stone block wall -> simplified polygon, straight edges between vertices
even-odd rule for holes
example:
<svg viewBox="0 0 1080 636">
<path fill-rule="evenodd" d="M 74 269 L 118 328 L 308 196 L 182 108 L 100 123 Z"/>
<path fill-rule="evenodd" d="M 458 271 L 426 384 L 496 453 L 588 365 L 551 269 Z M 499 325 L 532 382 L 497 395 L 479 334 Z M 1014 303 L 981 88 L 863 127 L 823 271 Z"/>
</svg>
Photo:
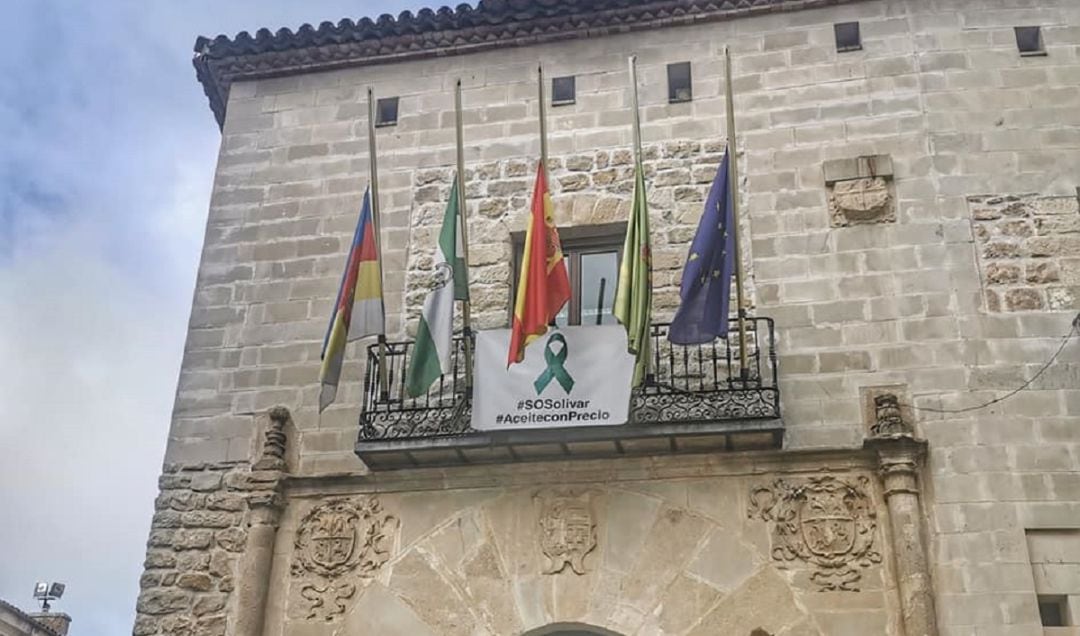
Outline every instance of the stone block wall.
<svg viewBox="0 0 1080 636">
<path fill-rule="evenodd" d="M 748 636 L 757 628 L 775 636 L 900 636 L 901 629 L 885 508 L 871 469 L 860 458 L 830 459 L 835 470 L 823 475 L 812 462 L 788 462 L 785 469 L 767 460 L 758 474 L 744 474 L 749 457 L 722 467 L 701 458 L 541 464 L 463 469 L 442 474 L 432 470 L 383 480 L 377 492 L 362 484 L 338 482 L 331 497 L 306 491 L 292 501 L 281 527 L 265 636 L 318 636 L 337 633 L 424 636 L 513 636 L 552 624 L 584 624 L 627 635 Z M 820 560 L 808 549 L 802 534 L 788 535 L 782 522 L 800 502 L 788 488 L 806 489 L 799 496 L 821 504 L 838 491 L 851 503 L 851 535 L 833 536 L 831 545 L 815 544 L 814 549 L 835 554 Z M 308 540 L 313 527 L 328 527 L 340 520 L 339 536 L 356 541 L 313 566 L 317 545 Z M 640 477 L 647 463 L 650 477 Z"/>
<path fill-rule="evenodd" d="M 469 213 L 470 271 L 474 326 L 480 330 L 506 327 L 513 285 L 513 255 L 509 235 L 526 227 L 537 161 L 510 159 L 467 167 L 466 186 Z M 653 315 L 656 321 L 669 321 L 677 308 L 682 270 L 705 200 L 726 148 L 723 141 L 672 140 L 643 147 L 643 168 L 647 179 L 650 213 L 659 227 L 652 237 L 654 279 Z M 563 227 L 624 222 L 629 216 L 633 191 L 633 150 L 618 148 L 549 159 L 549 175 L 556 223 Z M 405 329 L 410 336 L 415 330 L 425 296 L 431 287 L 431 263 L 454 173 L 450 168 L 415 170 L 416 203 L 410 211 L 404 311 Z"/>
<path fill-rule="evenodd" d="M 246 533 L 244 521 L 247 507 L 245 493 L 234 486 L 241 474 L 235 464 L 167 467 L 159 481 L 160 493 L 156 501 L 137 607 L 138 617 L 133 632 L 135 636 L 186 634 L 205 636 L 223 636 L 226 632 L 227 606 L 235 585 L 236 560 L 245 547 Z"/>
<path fill-rule="evenodd" d="M 882 0 L 539 46 L 239 83 L 232 87 L 166 461 L 190 472 L 251 459 L 256 414 L 279 404 L 290 407 L 297 429 L 297 474 L 364 473 L 354 455 L 364 343 L 350 345 L 337 403 L 320 417 L 317 413 L 319 351 L 367 178 L 366 86 L 401 98 L 399 124 L 378 130 L 387 306 L 392 339 L 408 335 L 423 292 L 423 266 L 454 161 L 452 85 L 463 80 L 476 290 L 484 294 L 483 326 L 503 325 L 510 232 L 522 228 L 538 149 L 534 72 L 539 59 L 550 76 L 577 75 L 578 103 L 548 112 L 555 198 L 562 223 L 624 218 L 628 184 L 618 162 L 631 148 L 626 56 L 639 57 L 644 140 L 656 172 L 649 183 L 655 241 L 664 246 L 661 303 L 673 287 L 701 203 L 677 198 L 701 196 L 723 136 L 722 46 L 732 46 L 747 248 L 755 311 L 777 320 L 786 449 L 857 447 L 866 433 L 859 392 L 869 386 L 900 386 L 911 397 L 917 432 L 931 442 L 926 485 L 942 634 L 1039 634 L 1023 530 L 1075 526 L 1080 516 L 1079 376 L 1072 347 L 1027 391 L 986 409 L 966 411 L 1026 382 L 1059 346 L 1074 316 L 1076 266 L 1069 214 L 1053 215 L 1064 224 L 1038 225 L 1048 200 L 1075 194 L 1080 163 L 1080 7 L 1070 0 L 1029 3 L 1016 0 Z M 890 157 L 890 222 L 833 227 L 823 169 L 826 162 L 873 156 Z M 694 101 L 666 103 L 665 65 L 693 61 Z M 1057 254 L 986 257 L 988 245 L 1020 242 L 983 238 L 1032 231 L 1025 244 L 1056 246 Z M 1012 26 L 1042 25 L 1047 56 L 1019 57 Z M 832 24 L 853 20 L 862 24 L 863 50 L 836 53 Z M 1009 225 L 1004 196 L 1025 204 L 1024 227 Z M 177 604 L 196 602 L 190 589 Z"/>
<path fill-rule="evenodd" d="M 1029 196 L 985 196 L 971 198 L 974 234 L 980 246 L 979 259 L 987 311 L 1080 310 L 1080 197 L 1042 197 Z"/>
<path fill-rule="evenodd" d="M 872 2 L 610 38 L 241 83 L 232 88 L 187 353 L 180 380 L 171 460 L 217 461 L 242 457 L 251 444 L 249 414 L 277 404 L 292 405 L 301 434 L 301 471 L 361 470 L 351 453 L 361 392 L 362 344 L 351 345 L 337 404 L 316 417 L 318 358 L 327 316 L 367 179 L 365 86 L 401 98 L 399 124 L 378 130 L 390 337 L 405 337 L 414 326 L 425 275 L 415 270 L 432 248 L 429 233 L 437 225 L 449 171 L 454 164 L 452 86 L 459 76 L 464 83 L 466 163 L 479 180 L 469 201 L 482 326 L 504 325 L 510 231 L 522 230 L 533 164 L 538 154 L 534 73 L 536 59 L 544 60 L 549 75 L 576 74 L 578 103 L 550 109 L 550 151 L 556 170 L 553 188 L 561 222 L 576 223 L 618 217 L 629 183 L 596 166 L 596 152 L 613 162 L 631 149 L 625 55 L 639 54 L 644 143 L 662 154 L 650 185 L 656 242 L 666 242 L 658 279 L 664 309 L 700 205 L 673 197 L 698 195 L 665 179 L 685 179 L 685 167 L 663 167 L 663 144 L 702 143 L 688 186 L 702 191 L 723 134 L 722 45 L 733 47 L 744 196 L 745 247 L 753 287 L 749 302 L 778 323 L 789 447 L 856 445 L 864 432 L 857 393 L 861 386 L 907 383 L 917 404 L 929 407 L 968 406 L 974 383 L 969 367 L 990 362 L 975 354 L 987 336 L 1021 339 L 1034 358 L 1052 353 L 1050 336 L 1065 333 L 1070 315 L 1046 316 L 1036 329 L 986 316 L 968 196 L 1038 192 L 1042 196 L 1073 192 L 1080 147 L 1067 111 L 1079 99 L 1073 5 L 1060 1 L 1026 13 L 1003 0 L 953 4 L 911 0 L 900 5 Z M 832 227 L 823 171 L 826 162 L 887 155 L 894 223 Z M 693 59 L 694 102 L 666 104 L 664 66 Z M 1011 22 L 1042 24 L 1049 55 L 1022 59 L 1015 50 Z M 833 47 L 832 23 L 859 19 L 863 30 L 863 51 L 839 54 Z M 496 183 L 510 191 L 494 196 L 482 189 Z M 1033 86 L 1012 86 L 1029 71 Z"/>
</svg>

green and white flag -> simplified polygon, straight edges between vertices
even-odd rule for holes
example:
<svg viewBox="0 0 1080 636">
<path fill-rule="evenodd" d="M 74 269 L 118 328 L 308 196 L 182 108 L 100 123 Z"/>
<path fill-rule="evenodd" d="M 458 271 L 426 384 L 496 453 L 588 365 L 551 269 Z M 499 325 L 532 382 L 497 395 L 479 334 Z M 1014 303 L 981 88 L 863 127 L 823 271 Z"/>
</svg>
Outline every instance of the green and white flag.
<svg viewBox="0 0 1080 636">
<path fill-rule="evenodd" d="M 450 372 L 453 349 L 453 317 L 455 300 L 468 300 L 468 275 L 462 242 L 457 178 L 455 178 L 446 209 L 434 259 L 435 286 L 426 298 L 414 346 L 406 375 L 406 391 L 411 398 L 423 395 L 440 376 Z"/>
<path fill-rule="evenodd" d="M 635 182 L 631 214 L 627 226 L 613 311 L 614 315 L 626 329 L 628 342 L 628 352 L 635 356 L 636 362 L 632 386 L 639 387 L 649 372 L 651 333 L 652 265 L 648 205 L 642 163 L 637 159 L 634 174 Z"/>
</svg>

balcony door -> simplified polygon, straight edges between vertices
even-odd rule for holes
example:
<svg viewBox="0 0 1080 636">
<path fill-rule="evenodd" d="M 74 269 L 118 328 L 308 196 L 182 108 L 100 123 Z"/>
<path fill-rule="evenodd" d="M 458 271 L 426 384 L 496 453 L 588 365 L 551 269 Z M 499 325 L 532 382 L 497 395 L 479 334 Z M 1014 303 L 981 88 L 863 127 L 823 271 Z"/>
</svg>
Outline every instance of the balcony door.
<svg viewBox="0 0 1080 636">
<path fill-rule="evenodd" d="M 613 314 L 613 305 L 617 287 L 622 248 L 625 232 L 625 223 L 559 228 L 560 238 L 571 284 L 571 300 L 556 317 L 555 324 L 560 326 L 593 325 L 612 325 L 618 323 Z M 524 241 L 524 232 L 518 232 L 512 236 L 514 248 L 514 269 L 512 283 L 515 287 L 511 296 L 511 306 L 515 297 Z"/>
</svg>

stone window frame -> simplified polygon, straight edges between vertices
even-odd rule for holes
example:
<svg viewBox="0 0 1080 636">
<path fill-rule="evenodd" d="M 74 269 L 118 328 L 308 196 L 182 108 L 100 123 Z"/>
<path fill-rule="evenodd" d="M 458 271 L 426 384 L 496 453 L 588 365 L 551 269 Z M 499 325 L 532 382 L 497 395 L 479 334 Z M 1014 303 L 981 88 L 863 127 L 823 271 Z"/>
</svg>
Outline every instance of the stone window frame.
<svg viewBox="0 0 1080 636">
<path fill-rule="evenodd" d="M 863 49 L 861 37 L 861 27 L 858 21 L 849 22 L 834 23 L 834 34 L 837 52 L 841 53 L 846 52 L 858 51 Z"/>
<path fill-rule="evenodd" d="M 1040 589 L 1038 570 L 1039 566 L 1047 564 L 1063 565 L 1067 563 L 1075 565 L 1076 561 L 1050 561 L 1036 560 L 1032 539 L 1041 535 L 1045 551 L 1046 538 L 1056 537 L 1059 541 L 1054 541 L 1060 550 L 1061 541 L 1068 540 L 1075 555 L 1075 549 L 1080 543 L 1080 527 L 1051 525 L 1053 526 L 1028 527 L 1024 529 L 1024 545 L 1027 555 L 1027 560 L 1032 568 L 1032 591 L 1035 596 L 1037 611 L 1040 622 L 1044 628 L 1069 627 L 1080 627 L 1080 595 L 1074 594 L 1069 589 Z M 1047 622 L 1049 616 L 1043 612 L 1044 606 L 1051 607 L 1056 606 L 1060 622 Z"/>
<path fill-rule="evenodd" d="M 626 228 L 626 222 L 615 222 L 601 224 L 558 227 L 560 241 L 565 257 L 572 262 L 570 266 L 571 297 L 568 315 L 568 326 L 581 326 L 581 308 L 580 291 L 581 287 L 580 268 L 577 264 L 580 254 L 601 251 L 617 251 L 619 265 L 621 266 Z M 512 322 L 526 231 L 511 232 L 512 261 L 508 315 Z"/>
<path fill-rule="evenodd" d="M 1018 26 L 1014 27 L 1014 33 L 1018 51 L 1021 57 L 1030 57 L 1047 56 L 1043 34 L 1040 26 L 1036 25 L 1032 26 Z"/>
<path fill-rule="evenodd" d="M 1068 601 L 1067 596 L 1059 594 L 1057 595 L 1050 595 L 1038 594 L 1037 601 L 1041 624 L 1044 627 L 1071 627 L 1073 624 L 1069 616 Z"/>
<path fill-rule="evenodd" d="M 400 99 L 397 95 L 392 97 L 378 98 L 376 101 L 376 118 L 375 127 L 391 127 L 397 125 L 400 115 Z"/>
<path fill-rule="evenodd" d="M 569 76 L 553 77 L 551 81 L 551 104 L 553 107 L 558 106 L 572 105 L 576 103 L 576 76 L 570 75 Z M 569 96 L 559 97 L 559 92 L 569 90 Z"/>
<path fill-rule="evenodd" d="M 693 82 L 692 65 L 690 61 L 670 63 L 667 66 L 668 101 L 670 104 L 692 102 L 693 98 Z M 681 73 L 685 68 L 685 85 L 682 85 L 683 77 Z"/>
</svg>

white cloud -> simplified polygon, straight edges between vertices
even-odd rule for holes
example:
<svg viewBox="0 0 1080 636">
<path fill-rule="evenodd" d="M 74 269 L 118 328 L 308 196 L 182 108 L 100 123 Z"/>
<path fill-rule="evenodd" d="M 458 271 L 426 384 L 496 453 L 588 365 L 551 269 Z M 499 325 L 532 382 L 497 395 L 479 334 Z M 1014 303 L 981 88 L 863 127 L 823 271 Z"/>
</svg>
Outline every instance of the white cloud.
<svg viewBox="0 0 1080 636">
<path fill-rule="evenodd" d="M 129 630 L 161 462 L 183 341 L 201 224 L 182 214 L 186 224 L 149 236 L 185 275 L 158 277 L 168 285 L 160 289 L 133 283 L 130 273 L 112 263 L 106 226 L 88 219 L 72 224 L 55 222 L 31 253 L 20 252 L 0 273 L 0 360 L 0 403 L 6 406 L 0 426 L 0 505 L 5 523 L 0 524 L 0 544 L 5 552 L 0 577 L 0 595 L 26 608 L 31 584 L 39 577 L 68 583 L 68 596 L 56 606 L 74 615 L 78 634 L 120 634 Z M 159 218 L 205 206 L 205 195 L 168 203 Z M 182 182 L 180 192 L 191 187 L 189 182 Z"/>
<path fill-rule="evenodd" d="M 0 591 L 0 598 L 31 610 L 30 591 L 37 578 L 67 582 L 67 594 L 54 608 L 73 615 L 72 636 L 110 636 L 131 632 L 141 567 L 172 406 L 219 136 L 189 62 L 195 36 L 371 15 L 424 5 L 423 0 L 362 2 L 331 0 L 310 3 L 202 0 L 180 3 L 111 0 L 86 5 L 57 0 L 13 0 L 0 26 L 0 168 L 0 387 Z"/>
</svg>

